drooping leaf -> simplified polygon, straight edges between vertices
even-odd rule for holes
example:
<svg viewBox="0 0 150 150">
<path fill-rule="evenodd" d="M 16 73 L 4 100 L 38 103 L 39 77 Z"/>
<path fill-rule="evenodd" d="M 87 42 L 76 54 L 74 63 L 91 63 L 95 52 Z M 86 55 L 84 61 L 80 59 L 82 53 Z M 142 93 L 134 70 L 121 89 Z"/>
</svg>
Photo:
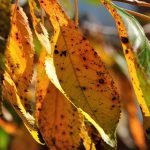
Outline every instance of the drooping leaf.
<svg viewBox="0 0 150 150">
<path fill-rule="evenodd" d="M 149 82 L 147 77 L 147 81 L 143 81 L 140 79 L 139 72 L 140 74 L 144 73 L 145 77 L 147 76 L 148 78 L 149 68 L 149 55 L 148 55 L 150 51 L 149 49 L 148 42 L 140 25 L 135 19 L 134 17 L 128 14 L 122 10 L 118 7 L 117 7 L 109 1 L 101 0 L 105 7 L 109 10 L 111 14 L 114 18 L 117 26 L 124 51 L 125 56 L 127 61 L 129 71 L 131 80 L 136 94 L 140 105 L 142 109 L 145 114 L 145 116 L 150 116 L 149 107 L 150 103 L 148 99 L 149 99 L 149 97 L 147 91 L 149 88 L 148 83 L 144 82 Z M 144 58 L 147 62 L 146 64 L 143 60 Z M 145 70 L 143 73 L 143 69 Z"/>
<path fill-rule="evenodd" d="M 50 149 L 77 149 L 80 145 L 81 139 L 80 134 L 83 120 L 81 116 L 79 114 L 77 110 L 65 97 L 51 82 L 48 77 L 46 73 L 45 66 L 44 61 L 45 63 L 45 57 L 47 53 L 44 48 L 42 49 L 38 65 L 37 72 L 36 96 L 37 101 L 36 110 L 36 117 L 39 128 L 42 135 L 45 141 Z"/>
<path fill-rule="evenodd" d="M 3 85 L 4 83 L 3 90 L 3 95 L 12 105 L 17 113 L 23 121 L 25 125 L 33 137 L 38 143 L 43 144 L 42 137 L 41 139 L 40 134 L 37 128 L 34 117 L 27 112 L 21 102 L 21 100 L 18 93 L 17 88 L 15 84 L 7 72 L 5 72 L 4 77 Z"/>
<path fill-rule="evenodd" d="M 32 78 L 33 66 L 34 53 L 33 44 L 32 34 L 25 14 L 23 11 L 19 6 L 15 5 L 12 9 L 12 14 L 11 23 L 12 25 L 9 37 L 9 40 L 6 52 L 6 68 L 8 72 L 5 72 L 4 79 L 3 94 L 6 98 L 12 105 L 16 111 L 23 121 L 25 125 L 31 134 L 35 139 L 38 142 L 42 144 L 44 142 L 40 139 L 40 135 L 36 126 L 34 117 L 30 114 L 31 110 L 30 105 L 30 101 L 28 98 L 28 90 L 31 78 Z"/>
<path fill-rule="evenodd" d="M 146 131 L 149 131 L 148 130 L 150 126 L 150 122 L 145 121 L 149 120 L 150 114 L 150 92 L 149 94 L 150 88 L 150 45 L 147 38 L 146 37 L 142 28 L 136 19 L 132 16 L 110 2 L 110 1 L 100 0 L 109 11 L 114 18 L 118 29 L 124 52 L 128 66 L 128 68 L 131 80 L 132 83 L 140 106 L 143 112 L 144 118 L 144 127 L 147 127 Z"/>
<path fill-rule="evenodd" d="M 66 96 L 79 108 L 81 108 L 81 111 L 87 119 L 95 125 L 102 137 L 106 142 L 112 146 L 116 145 L 115 144 L 115 132 L 117 123 L 119 119 L 120 113 L 120 106 L 119 97 L 115 86 L 113 81 L 101 60 L 97 54 L 86 39 L 82 35 L 78 28 L 74 24 L 65 14 L 62 10 L 59 4 L 54 0 L 47 1 L 47 0 L 39 1 L 41 5 L 49 17 L 51 23 L 54 29 L 55 35 L 51 42 L 52 46 L 52 55 L 46 58 L 46 67 L 48 75 L 51 80 Z M 55 50 L 53 49 L 55 45 Z"/>
<path fill-rule="evenodd" d="M 16 5 L 15 5 L 12 10 L 12 14 L 11 23 L 12 25 L 10 33 L 9 40 L 6 52 L 6 64 L 7 70 L 11 77 L 17 87 L 19 95 L 20 95 L 21 101 L 28 112 L 32 112 L 32 104 L 31 106 L 32 101 L 29 98 L 29 92 L 28 87 L 29 89 L 30 82 L 32 78 L 33 68 L 34 51 L 33 44 L 33 40 L 32 35 L 27 18 L 22 8 Z"/>
</svg>

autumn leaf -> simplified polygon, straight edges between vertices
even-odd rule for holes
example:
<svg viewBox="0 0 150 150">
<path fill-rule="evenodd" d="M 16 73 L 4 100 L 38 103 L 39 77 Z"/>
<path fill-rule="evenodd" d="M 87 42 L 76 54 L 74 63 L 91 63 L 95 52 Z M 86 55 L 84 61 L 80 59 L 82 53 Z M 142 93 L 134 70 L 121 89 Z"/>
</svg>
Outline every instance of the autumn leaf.
<svg viewBox="0 0 150 150">
<path fill-rule="evenodd" d="M 76 149 L 80 146 L 81 138 L 80 134 L 83 120 L 77 110 L 65 97 L 51 82 L 46 74 L 44 62 L 45 62 L 45 57 L 47 53 L 44 48 L 41 50 L 41 54 L 39 60 L 37 71 L 37 75 L 36 94 L 37 103 L 36 106 L 36 117 L 39 128 L 44 139 L 50 149 Z"/>
<path fill-rule="evenodd" d="M 142 67 L 143 68 L 145 68 L 145 73 L 144 73 L 147 77 L 149 70 L 149 63 L 144 64 L 143 60 L 145 57 L 148 62 L 149 58 L 149 54 L 148 56 L 149 50 L 147 40 L 140 25 L 139 24 L 135 19 L 134 17 L 124 12 L 113 4 L 109 2 L 103 0 L 101 1 L 110 12 L 114 18 L 118 29 L 124 52 L 127 62 L 131 80 L 136 94 L 140 105 L 141 106 L 143 111 L 145 114 L 145 116 L 150 116 L 149 107 L 148 95 L 147 91 L 149 87 L 150 86 L 144 86 L 149 83 L 143 83 L 146 82 L 150 82 L 148 81 L 143 81 L 139 78 L 142 78 L 138 75 L 143 73 Z M 134 29 L 135 33 L 134 31 L 132 35 L 128 32 Z M 140 53 L 140 55 L 144 55 L 143 58 L 141 59 L 142 56 L 138 56 L 138 53 Z M 129 23 L 130 21 L 130 26 L 128 22 L 127 24 L 127 19 Z M 147 97 L 146 94 L 143 93 L 147 93 Z M 138 39 L 137 37 L 138 34 Z M 140 73 L 139 71 L 140 69 Z"/>
<path fill-rule="evenodd" d="M 150 45 L 147 38 L 146 37 L 142 28 L 138 22 L 134 17 L 127 13 L 122 9 L 107 1 L 107 2 L 103 0 L 101 2 L 103 3 L 105 7 L 109 10 L 111 14 L 114 18 L 118 29 L 124 52 L 128 66 L 128 68 L 132 84 L 133 84 L 134 90 L 136 94 L 138 101 L 143 112 L 144 120 L 144 125 L 146 133 L 148 134 L 150 133 L 146 131 L 149 131 L 150 125 L 149 120 L 148 122 L 150 115 L 150 100 L 149 102 L 150 96 L 150 92 L 149 94 L 150 88 L 150 79 L 149 75 L 150 71 Z"/>
<path fill-rule="evenodd" d="M 34 117 L 27 112 L 21 102 L 21 99 L 20 98 L 15 84 L 8 73 L 6 72 L 5 71 L 4 78 L 3 85 L 4 83 L 3 90 L 3 97 L 7 99 L 11 104 L 14 108 L 17 113 L 23 121 L 25 125 L 33 137 L 38 143 L 43 144 L 42 138 L 40 137 L 40 133 L 38 131 L 35 121 Z"/>
<path fill-rule="evenodd" d="M 9 40 L 6 52 L 6 65 L 7 71 L 10 75 L 12 79 L 17 87 L 19 95 L 20 95 L 21 101 L 28 112 L 33 112 L 32 107 L 32 102 L 29 98 L 29 89 L 30 82 L 32 78 L 33 68 L 34 51 L 33 44 L 33 40 L 32 35 L 27 18 L 22 8 L 16 5 L 12 7 L 12 14 L 11 23 L 12 25 L 10 33 Z"/>
<path fill-rule="evenodd" d="M 25 125 L 31 134 L 35 139 L 35 140 L 41 144 L 43 144 L 43 142 L 41 138 L 40 140 L 40 135 L 36 126 L 34 117 L 30 114 L 31 110 L 30 106 L 30 102 L 28 99 L 28 89 L 32 76 L 33 68 L 33 64 L 34 54 L 32 34 L 25 14 L 22 9 L 19 6 L 15 5 L 12 9 L 12 16 L 11 21 L 12 27 L 10 33 L 9 40 L 6 52 L 6 70 L 7 70 L 4 75 L 3 88 L 3 96 L 11 103 L 15 110 L 21 118 L 23 121 Z"/>
<path fill-rule="evenodd" d="M 119 119 L 120 113 L 120 107 L 119 96 L 113 81 L 101 60 L 97 54 L 86 39 L 82 35 L 79 30 L 69 18 L 65 14 L 62 10 L 58 3 L 54 0 L 46 1 L 48 0 L 39 1 L 49 18 L 54 30 L 55 35 L 51 42 L 52 46 L 52 56 L 47 57 L 46 62 L 46 68 L 48 75 L 51 80 L 57 87 L 59 89 L 79 108 L 81 108 L 81 111 L 88 120 L 94 124 L 101 134 L 102 138 L 113 147 L 115 144 L 115 132 L 117 123 Z M 55 45 L 55 50 L 53 49 Z"/>
</svg>

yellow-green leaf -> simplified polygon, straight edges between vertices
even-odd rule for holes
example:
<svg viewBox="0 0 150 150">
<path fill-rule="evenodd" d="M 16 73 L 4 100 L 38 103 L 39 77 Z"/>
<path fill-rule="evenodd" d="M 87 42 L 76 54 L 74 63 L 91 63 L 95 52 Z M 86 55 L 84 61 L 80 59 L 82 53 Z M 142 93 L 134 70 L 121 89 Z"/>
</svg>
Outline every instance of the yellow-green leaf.
<svg viewBox="0 0 150 150">
<path fill-rule="evenodd" d="M 95 125 L 102 137 L 106 142 L 112 146 L 115 146 L 115 132 L 117 124 L 119 120 L 120 114 L 120 104 L 118 92 L 110 75 L 106 69 L 100 58 L 91 46 L 88 41 L 84 38 L 79 30 L 69 18 L 65 14 L 58 3 L 54 0 L 39 0 L 41 5 L 49 17 L 51 23 L 54 29 L 55 35 L 51 42 L 52 44 L 52 54 L 46 60 L 46 67 L 48 75 L 51 80 L 62 92 L 69 99 L 79 108 L 81 108 L 81 111 L 87 119 Z M 55 45 L 55 50 L 53 49 Z"/>
<path fill-rule="evenodd" d="M 150 116 L 150 110 L 149 112 L 150 107 L 149 106 L 149 102 L 146 97 L 145 95 L 144 97 L 144 91 L 141 86 L 142 84 L 139 78 L 138 73 L 139 75 L 139 70 L 137 69 L 138 63 L 134 53 L 134 48 L 138 46 L 135 42 L 133 46 L 131 42 L 129 42 L 129 32 L 128 34 L 127 29 L 123 20 L 123 19 L 117 9 L 110 1 L 102 0 L 101 1 L 104 5 L 109 11 L 114 18 L 116 23 L 121 41 L 125 56 L 128 66 L 128 68 L 131 80 L 132 83 L 138 100 L 143 112 L 145 116 Z"/>
</svg>

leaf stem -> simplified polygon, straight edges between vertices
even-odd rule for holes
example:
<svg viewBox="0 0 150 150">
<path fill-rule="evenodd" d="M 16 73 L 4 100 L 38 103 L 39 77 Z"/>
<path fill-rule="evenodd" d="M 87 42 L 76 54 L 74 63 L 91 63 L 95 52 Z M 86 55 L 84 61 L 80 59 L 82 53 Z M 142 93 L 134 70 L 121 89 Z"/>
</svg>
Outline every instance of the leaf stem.
<svg viewBox="0 0 150 150">
<path fill-rule="evenodd" d="M 78 25 L 78 0 L 74 0 L 75 13 L 75 23 L 77 27 Z"/>
<path fill-rule="evenodd" d="M 150 17 L 146 15 L 133 11 L 126 9 L 124 9 L 125 11 L 133 15 L 138 17 L 147 21 L 150 21 Z"/>
<path fill-rule="evenodd" d="M 41 21 L 44 26 L 44 11 L 42 7 L 41 9 Z"/>
<path fill-rule="evenodd" d="M 122 3 L 127 3 L 138 6 L 146 7 L 150 7 L 150 3 L 144 2 L 146 1 L 133 0 L 114 0 L 112 1 L 124 2 Z"/>
</svg>

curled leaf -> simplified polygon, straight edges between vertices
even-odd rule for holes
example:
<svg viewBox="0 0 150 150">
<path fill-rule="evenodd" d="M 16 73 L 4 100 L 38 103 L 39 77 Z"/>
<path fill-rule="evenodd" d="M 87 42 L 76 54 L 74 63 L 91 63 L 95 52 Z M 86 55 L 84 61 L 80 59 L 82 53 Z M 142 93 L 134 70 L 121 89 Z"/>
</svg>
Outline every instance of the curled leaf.
<svg viewBox="0 0 150 150">
<path fill-rule="evenodd" d="M 43 144 L 43 142 L 39 132 L 36 126 L 35 120 L 33 116 L 32 116 L 27 112 L 26 111 L 24 107 L 21 102 L 21 100 L 18 94 L 17 88 L 16 88 L 15 84 L 7 72 L 5 72 L 4 77 L 3 85 L 4 83 L 3 90 L 3 95 L 12 105 L 17 113 L 23 121 L 25 125 L 33 137 L 38 143 Z"/>
<path fill-rule="evenodd" d="M 10 75 L 16 86 L 17 86 L 18 92 L 21 98 L 21 102 L 22 102 L 27 111 L 32 112 L 31 100 L 29 100 L 29 96 L 28 98 L 29 92 L 28 90 L 30 82 L 32 78 L 33 68 L 34 51 L 33 44 L 33 40 L 32 35 L 27 18 L 21 7 L 17 6 L 12 8 L 12 16 L 11 23 L 12 25 L 10 33 L 9 40 L 6 52 L 6 63 L 7 71 Z"/>
</svg>

